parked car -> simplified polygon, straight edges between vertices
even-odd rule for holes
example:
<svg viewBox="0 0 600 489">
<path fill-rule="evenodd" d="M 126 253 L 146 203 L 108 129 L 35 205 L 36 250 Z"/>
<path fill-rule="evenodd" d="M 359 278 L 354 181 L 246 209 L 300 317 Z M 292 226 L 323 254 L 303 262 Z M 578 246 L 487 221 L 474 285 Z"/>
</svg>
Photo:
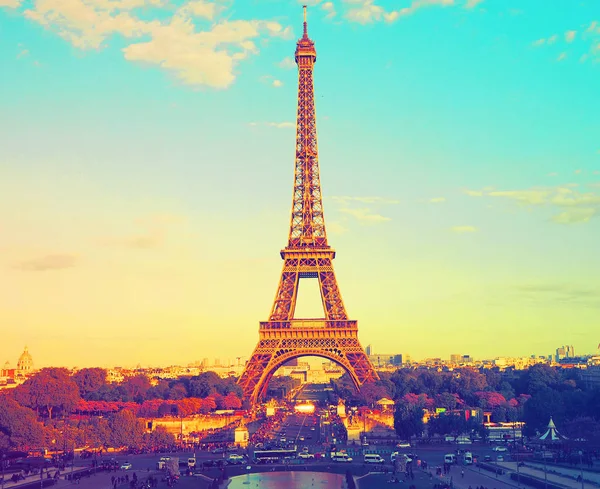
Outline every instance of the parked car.
<svg viewBox="0 0 600 489">
<path fill-rule="evenodd" d="M 493 446 L 493 451 L 498 452 L 507 452 L 507 448 L 503 446 L 495 446 L 494 448 Z"/>
<path fill-rule="evenodd" d="M 121 466 L 120 468 L 123 470 L 128 470 L 132 468 L 132 464 L 128 462 L 124 462 Z"/>
<path fill-rule="evenodd" d="M 312 454 L 307 452 L 302 452 L 298 454 L 298 458 L 303 459 L 313 459 L 316 457 Z"/>
</svg>

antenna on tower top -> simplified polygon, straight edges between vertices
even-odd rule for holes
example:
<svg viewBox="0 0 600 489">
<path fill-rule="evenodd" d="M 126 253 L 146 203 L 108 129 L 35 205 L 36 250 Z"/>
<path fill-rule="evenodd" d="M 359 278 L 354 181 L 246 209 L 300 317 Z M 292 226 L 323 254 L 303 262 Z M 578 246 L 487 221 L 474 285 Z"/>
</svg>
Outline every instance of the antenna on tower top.
<svg viewBox="0 0 600 489">
<path fill-rule="evenodd" d="M 303 25 L 304 29 L 304 37 L 307 37 L 307 5 L 303 5 L 303 11 L 304 21 Z"/>
</svg>

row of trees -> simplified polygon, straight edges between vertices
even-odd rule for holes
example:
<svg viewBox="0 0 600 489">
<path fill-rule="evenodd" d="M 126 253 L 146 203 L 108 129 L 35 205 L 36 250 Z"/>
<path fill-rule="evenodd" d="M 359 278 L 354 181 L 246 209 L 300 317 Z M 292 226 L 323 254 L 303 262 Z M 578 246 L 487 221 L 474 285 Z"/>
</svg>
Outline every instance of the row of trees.
<svg viewBox="0 0 600 489">
<path fill-rule="evenodd" d="M 13 398 L 21 405 L 35 410 L 39 416 L 51 419 L 57 415 L 64 417 L 74 412 L 100 415 L 127 408 L 141 416 L 152 417 L 171 415 L 182 416 L 199 413 L 206 413 L 216 409 L 239 409 L 241 405 L 241 390 L 234 379 L 222 379 L 213 372 L 207 372 L 195 377 L 178 379 L 171 381 L 159 380 L 156 385 L 152 384 L 146 375 L 140 374 L 129 378 L 119 384 L 107 383 L 105 370 L 97 368 L 82 369 L 72 376 L 68 370 L 63 368 L 46 368 L 35 374 L 23 384 L 14 389 Z"/>
<path fill-rule="evenodd" d="M 479 408 L 491 412 L 491 419 L 496 422 L 515 421 L 525 421 L 525 434 L 533 435 L 543 429 L 551 416 L 562 425 L 568 425 L 580 419 L 587 419 L 590 430 L 600 430 L 600 412 L 594 407 L 600 405 L 600 389 L 585 389 L 577 370 L 556 368 L 541 364 L 522 371 L 500 371 L 489 369 L 478 370 L 470 368 L 441 371 L 425 369 L 401 369 L 391 374 L 381 374 L 381 381 L 364 386 L 360 393 L 355 393 L 350 379 L 347 374 L 332 383 L 334 390 L 331 401 L 335 402 L 339 397 L 349 400 L 350 405 L 365 405 L 374 407 L 377 400 L 386 397 L 396 400 L 396 416 L 400 430 L 422 430 L 418 421 L 422 416 L 424 408 L 431 411 L 441 407 L 448 411 L 475 409 Z M 469 430 L 465 416 L 460 421 L 449 415 L 433 419 L 428 428 L 429 433 L 452 434 L 462 429 Z"/>
<path fill-rule="evenodd" d="M 33 410 L 22 406 L 9 396 L 3 394 L 0 398 L 0 450 L 43 448 L 50 450 L 69 452 L 75 447 L 89 446 L 98 448 L 117 447 L 143 448 L 152 449 L 174 446 L 175 437 L 162 427 L 158 427 L 150 433 L 146 433 L 143 421 L 137 418 L 134 412 L 128 409 L 124 409 L 104 417 L 92 417 L 79 419 L 49 420 L 45 423 L 40 420 Z"/>
</svg>

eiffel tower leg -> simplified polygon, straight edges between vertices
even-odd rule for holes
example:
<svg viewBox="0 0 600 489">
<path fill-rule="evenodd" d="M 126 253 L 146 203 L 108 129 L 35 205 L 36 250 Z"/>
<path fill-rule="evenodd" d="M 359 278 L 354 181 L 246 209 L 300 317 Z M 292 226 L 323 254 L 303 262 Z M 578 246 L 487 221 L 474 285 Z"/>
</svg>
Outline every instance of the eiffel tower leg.
<svg viewBox="0 0 600 489">
<path fill-rule="evenodd" d="M 299 276 L 296 267 L 289 263 L 292 260 L 285 260 L 283 269 L 280 281 L 272 309 L 270 319 L 277 321 L 286 321 L 293 317 L 295 308 L 298 288 Z"/>
<path fill-rule="evenodd" d="M 264 352 L 260 352 L 260 343 L 253 353 L 246 365 L 243 373 L 237 383 L 243 388 L 243 400 L 250 399 L 252 406 L 257 401 L 252 397 L 262 376 L 272 357 L 272 353 Z"/>
<path fill-rule="evenodd" d="M 344 304 L 342 300 L 333 269 L 329 260 L 329 271 L 320 271 L 318 275 L 321 294 L 324 308 L 327 319 L 334 320 L 347 320 L 347 315 Z"/>
</svg>

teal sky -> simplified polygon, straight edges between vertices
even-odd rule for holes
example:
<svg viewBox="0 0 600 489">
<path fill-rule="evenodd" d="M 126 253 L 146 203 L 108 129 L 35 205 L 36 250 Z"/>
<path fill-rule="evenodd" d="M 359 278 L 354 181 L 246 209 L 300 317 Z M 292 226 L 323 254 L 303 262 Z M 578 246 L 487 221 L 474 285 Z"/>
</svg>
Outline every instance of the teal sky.
<svg viewBox="0 0 600 489">
<path fill-rule="evenodd" d="M 39 365 L 175 364 L 210 357 L 248 357 L 258 338 L 258 321 L 267 320 L 281 269 L 279 250 L 286 244 L 292 192 L 297 75 L 292 55 L 302 27 L 302 3 L 290 0 L 0 0 L 0 322 L 3 332 L 0 354 L 14 364 L 25 343 Z M 563 344 L 573 344 L 577 352 L 592 352 L 599 343 L 600 302 L 600 4 L 595 0 L 314 0 L 309 2 L 309 35 L 316 43 L 318 56 L 315 72 L 318 132 L 325 214 L 330 243 L 337 251 L 336 272 L 348 313 L 359 321 L 360 339 L 378 352 L 401 352 L 416 358 L 469 354 L 479 358 L 550 353 Z M 298 316 L 319 316 L 312 285 L 302 283 Z"/>
</svg>

